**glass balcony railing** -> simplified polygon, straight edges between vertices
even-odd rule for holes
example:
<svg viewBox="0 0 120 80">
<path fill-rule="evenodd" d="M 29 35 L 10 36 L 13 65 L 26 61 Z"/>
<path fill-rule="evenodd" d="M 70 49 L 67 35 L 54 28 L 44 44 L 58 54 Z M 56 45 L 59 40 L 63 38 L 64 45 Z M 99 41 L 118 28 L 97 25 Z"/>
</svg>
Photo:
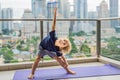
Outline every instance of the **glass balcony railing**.
<svg viewBox="0 0 120 80">
<path fill-rule="evenodd" d="M 56 35 L 59 37 L 66 37 L 70 40 L 72 45 L 72 49 L 70 53 L 65 55 L 66 58 L 80 58 L 97 57 L 102 56 L 100 55 L 107 57 L 117 60 L 120 60 L 119 58 L 120 46 L 119 27 L 115 28 L 107 25 L 111 25 L 111 22 L 109 21 L 115 20 L 119 21 L 119 18 L 111 18 L 109 19 L 57 19 L 56 30 Z M 3 32 L 5 33 L 1 34 L 0 42 L 1 46 L 0 51 L 0 63 L 4 64 L 5 63 L 10 63 L 21 62 L 32 61 L 34 60 L 38 50 L 38 46 L 41 40 L 42 39 L 47 35 L 50 30 L 51 32 L 51 27 L 52 19 L 0 19 L 0 21 L 4 22 L 11 21 L 19 21 L 19 22 L 14 24 L 14 30 L 10 30 L 4 29 Z M 48 57 L 50 56 L 45 56 L 44 60 L 50 60 L 52 59 Z M 19 25 L 19 23 L 23 23 L 21 24 L 23 25 Z"/>
<path fill-rule="evenodd" d="M 118 19 L 103 19 L 105 20 L 101 20 L 101 55 L 112 59 L 120 61 L 120 28 L 119 24 L 120 20 Z"/>
</svg>

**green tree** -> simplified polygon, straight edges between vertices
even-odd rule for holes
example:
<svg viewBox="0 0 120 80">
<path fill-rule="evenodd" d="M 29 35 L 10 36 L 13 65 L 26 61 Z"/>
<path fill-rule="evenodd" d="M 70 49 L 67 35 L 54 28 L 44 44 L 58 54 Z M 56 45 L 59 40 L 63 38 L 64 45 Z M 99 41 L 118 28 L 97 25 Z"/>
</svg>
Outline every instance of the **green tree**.
<svg viewBox="0 0 120 80">
<path fill-rule="evenodd" d="M 77 34 L 75 33 L 70 32 L 69 35 L 70 36 L 75 36 Z"/>
<path fill-rule="evenodd" d="M 38 42 L 40 39 L 40 37 L 36 36 L 38 37 L 32 37 L 31 39 L 27 39 L 26 44 L 28 46 L 30 46 L 26 48 L 30 50 L 31 47 L 34 47 L 34 51 L 32 52 L 36 53 L 37 52 Z"/>
<path fill-rule="evenodd" d="M 8 35 L 9 35 L 10 32 L 9 29 L 4 29 L 2 30 L 3 34 Z"/>
<path fill-rule="evenodd" d="M 18 44 L 16 48 L 19 50 L 20 50 L 20 53 L 22 49 L 22 45 L 19 44 L 19 46 Z"/>
<path fill-rule="evenodd" d="M 111 55 L 112 54 L 111 50 L 106 48 L 101 48 L 101 53 L 103 54 L 100 54 L 104 56 Z"/>
<path fill-rule="evenodd" d="M 76 36 L 74 35 L 80 36 L 84 36 L 88 34 L 83 31 L 78 31 L 80 32 L 74 33 L 70 32 L 69 35 L 70 36 Z"/>
<path fill-rule="evenodd" d="M 73 54 L 78 52 L 77 48 L 74 42 L 74 39 L 71 37 L 69 37 L 69 39 L 71 43 L 72 49 L 70 53 L 70 55 L 74 55 Z"/>
<path fill-rule="evenodd" d="M 88 35 L 83 31 L 81 31 L 75 34 L 78 36 L 83 36 Z"/>
<path fill-rule="evenodd" d="M 18 40 L 17 42 L 17 46 L 16 47 L 20 52 L 21 54 L 22 48 L 22 44 L 24 44 L 24 41 L 22 40 Z"/>
<path fill-rule="evenodd" d="M 5 63 L 9 63 L 12 59 L 13 61 L 13 54 L 12 50 L 6 47 L 7 48 L 4 48 L 0 49 L 0 55 L 3 55 L 4 60 L 5 58 Z"/>
<path fill-rule="evenodd" d="M 120 50 L 118 46 L 120 46 L 120 42 L 119 38 L 113 37 L 111 37 L 108 41 L 108 47 L 107 45 L 108 48 L 112 53 L 119 54 Z"/>
<path fill-rule="evenodd" d="M 2 37 L 2 35 L 4 34 L 0 33 L 0 37 Z"/>
<path fill-rule="evenodd" d="M 86 55 L 86 56 L 90 56 L 91 54 L 90 53 L 90 49 L 84 42 L 81 47 L 80 51 Z"/>
<path fill-rule="evenodd" d="M 120 52 L 119 54 L 120 50 L 120 46 L 119 48 L 120 44 L 120 38 L 112 37 L 108 39 L 105 39 L 105 40 L 108 44 L 106 48 L 101 48 L 102 55 L 113 59 L 120 60 L 119 57 L 120 59 Z"/>
<path fill-rule="evenodd" d="M 93 30 L 92 33 L 94 36 L 96 33 L 96 31 Z"/>
<path fill-rule="evenodd" d="M 32 37 L 31 42 L 33 44 L 34 48 L 34 53 L 38 52 L 37 51 L 38 44 L 38 40 L 40 40 L 40 37 Z"/>
</svg>

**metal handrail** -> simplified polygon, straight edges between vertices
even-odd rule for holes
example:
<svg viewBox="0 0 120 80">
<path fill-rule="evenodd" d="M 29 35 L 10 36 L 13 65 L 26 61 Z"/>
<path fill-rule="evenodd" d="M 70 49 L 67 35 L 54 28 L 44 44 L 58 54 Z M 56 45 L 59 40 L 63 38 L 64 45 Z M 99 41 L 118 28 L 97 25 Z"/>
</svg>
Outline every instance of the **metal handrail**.
<svg viewBox="0 0 120 80">
<path fill-rule="evenodd" d="M 0 21 L 52 21 L 54 19 L 40 19 L 36 18 L 38 19 L 33 18 L 29 19 L 31 18 L 27 19 L 0 19 Z M 58 21 L 97 21 L 99 19 L 55 19 Z"/>
<path fill-rule="evenodd" d="M 79 19 L 73 18 L 71 19 L 72 18 L 66 19 L 55 19 L 58 21 L 98 21 L 111 20 L 120 20 L 120 17 L 114 17 L 110 18 L 102 18 L 88 19 Z M 37 18 L 38 19 L 33 18 L 25 19 L 2 19 L 1 17 L 0 21 L 52 21 L 54 19 L 50 19 L 46 18 L 45 20 L 45 18 L 41 19 Z"/>
<path fill-rule="evenodd" d="M 32 18 L 30 19 L 0 19 L 0 21 L 52 21 L 54 19 L 40 19 L 36 18 L 38 19 Z M 97 21 L 99 19 L 55 19 L 58 21 Z"/>
<path fill-rule="evenodd" d="M 98 20 L 102 21 L 109 20 L 120 20 L 120 17 L 112 17 L 110 18 L 99 18 Z"/>
</svg>

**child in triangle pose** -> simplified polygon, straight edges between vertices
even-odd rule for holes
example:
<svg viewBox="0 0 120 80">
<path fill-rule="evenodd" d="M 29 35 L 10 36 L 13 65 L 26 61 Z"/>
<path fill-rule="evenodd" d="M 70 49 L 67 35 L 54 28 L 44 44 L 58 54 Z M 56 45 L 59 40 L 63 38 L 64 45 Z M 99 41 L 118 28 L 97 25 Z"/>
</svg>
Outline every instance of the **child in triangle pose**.
<svg viewBox="0 0 120 80">
<path fill-rule="evenodd" d="M 69 53 L 71 49 L 71 45 L 69 40 L 65 38 L 56 38 L 55 35 L 56 19 L 57 8 L 55 8 L 54 11 L 54 17 L 52 27 L 52 31 L 48 33 L 50 34 L 42 40 L 39 45 L 39 51 L 36 59 L 33 65 L 32 66 L 32 70 L 29 76 L 27 77 L 30 79 L 32 79 L 34 76 L 35 71 L 40 60 L 46 55 L 47 55 L 56 60 L 66 71 L 66 73 L 70 74 L 74 74 L 76 73 L 68 68 L 68 63 L 64 56 L 63 57 L 63 53 Z"/>
</svg>

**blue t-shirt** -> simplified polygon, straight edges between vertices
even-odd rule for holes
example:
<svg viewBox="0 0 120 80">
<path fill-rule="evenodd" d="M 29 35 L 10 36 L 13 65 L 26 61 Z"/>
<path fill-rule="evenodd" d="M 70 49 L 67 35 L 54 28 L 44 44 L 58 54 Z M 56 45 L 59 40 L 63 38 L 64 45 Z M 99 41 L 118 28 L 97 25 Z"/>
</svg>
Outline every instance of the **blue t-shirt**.
<svg viewBox="0 0 120 80">
<path fill-rule="evenodd" d="M 55 36 L 55 31 L 50 31 L 52 32 L 49 32 L 48 36 L 47 36 L 40 42 L 40 46 L 42 46 L 42 48 L 48 50 L 48 51 L 52 51 L 56 52 L 57 57 L 58 56 L 62 56 L 62 53 L 59 52 L 59 48 L 55 46 L 55 42 L 57 39 L 56 34 Z"/>
</svg>

